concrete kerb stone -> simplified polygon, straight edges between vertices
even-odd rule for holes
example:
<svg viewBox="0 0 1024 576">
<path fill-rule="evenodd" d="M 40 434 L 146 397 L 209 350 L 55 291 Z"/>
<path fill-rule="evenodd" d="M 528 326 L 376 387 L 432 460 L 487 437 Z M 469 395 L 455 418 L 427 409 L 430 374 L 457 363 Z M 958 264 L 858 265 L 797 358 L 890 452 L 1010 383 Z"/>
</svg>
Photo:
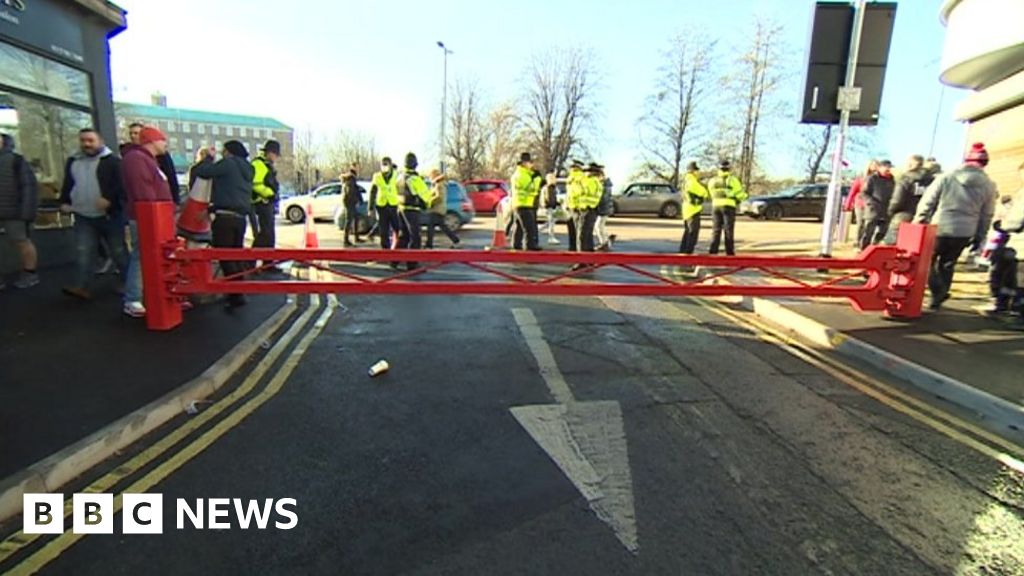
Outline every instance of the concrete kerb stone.
<svg viewBox="0 0 1024 576">
<path fill-rule="evenodd" d="M 102 429 L 32 465 L 0 481 L 0 522 L 21 513 L 23 494 L 54 492 L 98 464 L 184 412 L 191 402 L 211 396 L 227 382 L 261 346 L 264 341 L 279 329 L 297 308 L 296 298 L 290 297 L 284 305 L 220 359 L 195 378 L 155 401 L 106 426 Z"/>
<path fill-rule="evenodd" d="M 921 391 L 972 411 L 1019 441 L 1024 439 L 1024 407 L 975 388 L 967 384 L 852 337 L 803 315 L 782 303 L 759 298 L 744 298 L 742 306 L 786 331 L 817 346 L 835 351 L 846 356 L 869 364 L 910 383 Z"/>
</svg>

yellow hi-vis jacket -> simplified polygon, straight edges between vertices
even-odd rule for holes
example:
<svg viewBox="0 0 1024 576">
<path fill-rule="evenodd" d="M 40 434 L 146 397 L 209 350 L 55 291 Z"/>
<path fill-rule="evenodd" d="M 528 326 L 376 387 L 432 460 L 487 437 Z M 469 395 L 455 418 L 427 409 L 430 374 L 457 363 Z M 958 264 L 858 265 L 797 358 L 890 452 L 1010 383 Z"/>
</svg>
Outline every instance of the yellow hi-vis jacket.
<svg viewBox="0 0 1024 576">
<path fill-rule="evenodd" d="M 272 202 L 275 196 L 274 190 L 269 186 L 265 182 L 267 176 L 270 172 L 270 166 L 267 161 L 263 156 L 259 156 L 251 162 L 254 169 L 252 200 L 254 204 L 264 204 Z"/>
<path fill-rule="evenodd" d="M 572 211 L 578 209 L 580 199 L 583 195 L 583 180 L 586 176 L 580 168 L 570 168 L 566 181 L 566 209 Z"/>
<path fill-rule="evenodd" d="M 583 192 L 577 203 L 577 208 L 581 210 L 595 210 L 600 204 L 604 189 L 602 178 L 587 174 L 582 181 L 582 186 Z"/>
<path fill-rule="evenodd" d="M 511 182 L 513 191 L 512 192 L 513 208 L 533 208 L 536 204 L 536 200 L 540 191 L 541 180 L 533 171 L 523 166 L 518 166 L 515 171 Z"/>
<path fill-rule="evenodd" d="M 430 188 L 419 174 L 414 170 L 406 170 L 399 187 L 403 193 L 399 195 L 400 209 L 404 211 L 420 211 L 428 208 L 431 204 L 433 199 Z"/>
<path fill-rule="evenodd" d="M 399 206 L 398 183 L 398 175 L 397 170 L 392 170 L 390 179 L 386 178 L 383 172 L 379 172 L 375 173 L 372 179 L 372 184 L 376 189 L 376 207 Z"/>
<path fill-rule="evenodd" d="M 727 171 L 719 171 L 718 175 L 709 180 L 707 187 L 711 196 L 714 208 L 737 208 L 740 202 L 744 201 L 749 197 L 739 180 Z"/>
<path fill-rule="evenodd" d="M 710 198 L 710 194 L 708 190 L 699 180 L 696 173 L 689 172 L 685 175 L 684 186 L 684 197 L 683 216 L 686 221 L 696 216 L 700 215 L 703 209 L 703 204 Z"/>
</svg>

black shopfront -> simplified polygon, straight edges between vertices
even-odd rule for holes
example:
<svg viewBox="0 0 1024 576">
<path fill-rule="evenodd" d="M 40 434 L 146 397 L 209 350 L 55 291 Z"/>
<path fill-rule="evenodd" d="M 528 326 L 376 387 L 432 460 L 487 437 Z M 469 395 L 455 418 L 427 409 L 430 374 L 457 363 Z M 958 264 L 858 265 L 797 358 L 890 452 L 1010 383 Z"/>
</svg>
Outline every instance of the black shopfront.
<svg viewBox="0 0 1024 576">
<path fill-rule="evenodd" d="M 116 142 L 116 126 L 111 91 L 108 39 L 125 28 L 124 11 L 105 0 L 0 0 L 0 131 L 14 136 L 18 151 L 31 165 L 40 184 L 40 213 L 34 234 L 43 267 L 67 262 L 71 257 L 67 228 L 70 222 L 56 211 L 64 161 L 77 145 L 77 133 L 83 127 L 94 126 L 111 142 Z M 5 242 L 0 242 L 0 272 L 8 272 L 17 265 Z"/>
</svg>

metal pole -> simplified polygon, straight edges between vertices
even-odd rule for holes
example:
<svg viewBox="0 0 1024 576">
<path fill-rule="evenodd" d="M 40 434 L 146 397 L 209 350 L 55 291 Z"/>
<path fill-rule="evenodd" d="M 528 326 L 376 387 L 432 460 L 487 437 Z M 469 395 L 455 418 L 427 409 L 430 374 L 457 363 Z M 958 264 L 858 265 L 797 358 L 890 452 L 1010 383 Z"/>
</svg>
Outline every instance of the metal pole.
<svg viewBox="0 0 1024 576">
<path fill-rule="evenodd" d="M 946 85 L 943 84 L 940 91 L 940 97 L 933 128 L 929 150 L 929 157 L 933 157 L 935 145 L 944 99 Z"/>
<path fill-rule="evenodd" d="M 444 82 L 442 100 L 440 136 L 440 159 L 439 163 L 441 172 L 445 173 L 446 149 L 446 130 L 447 114 L 446 109 L 448 81 L 447 80 L 447 63 L 448 55 L 453 52 L 447 48 L 443 42 L 439 41 L 436 44 L 444 51 Z"/>
<path fill-rule="evenodd" d="M 859 101 L 856 105 L 849 101 L 850 92 L 854 92 L 859 52 L 866 9 L 866 0 L 856 0 L 854 20 L 844 87 L 840 91 L 840 96 L 838 104 L 841 114 L 824 219 L 821 237 L 821 256 L 830 257 L 832 253 L 835 232 L 838 222 L 841 196 L 842 166 L 848 129 L 852 110 L 859 108 Z"/>
</svg>

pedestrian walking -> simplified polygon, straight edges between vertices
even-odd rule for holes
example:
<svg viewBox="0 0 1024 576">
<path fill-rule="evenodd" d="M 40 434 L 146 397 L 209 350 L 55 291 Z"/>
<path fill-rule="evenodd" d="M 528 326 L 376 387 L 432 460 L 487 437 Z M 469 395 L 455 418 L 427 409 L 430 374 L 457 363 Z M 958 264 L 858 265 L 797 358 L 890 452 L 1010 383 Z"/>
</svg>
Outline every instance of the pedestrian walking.
<svg viewBox="0 0 1024 576">
<path fill-rule="evenodd" d="M 530 251 L 539 251 L 539 229 L 537 221 L 537 206 L 541 184 L 541 176 L 534 168 L 534 164 L 530 153 L 525 152 L 520 155 L 520 160 L 516 169 L 513 174 L 511 183 L 513 208 L 515 212 L 518 224 L 514 234 L 513 248 L 517 250 L 523 249 L 525 239 L 525 248 Z"/>
<path fill-rule="evenodd" d="M 615 239 L 615 235 L 610 235 L 607 228 L 608 222 L 614 211 L 614 204 L 612 198 L 613 182 L 605 175 L 603 165 L 601 168 L 602 172 L 599 176 L 602 186 L 602 194 L 597 210 L 597 219 L 595 227 L 595 240 L 597 244 L 597 249 L 603 251 L 611 251 L 613 243 Z"/>
<path fill-rule="evenodd" d="M 274 248 L 276 244 L 276 229 L 275 222 L 280 186 L 277 176 L 276 165 L 281 153 L 281 144 L 275 140 L 267 140 L 264 145 L 261 152 L 251 163 L 253 170 L 252 193 L 252 209 L 254 226 L 252 248 Z"/>
<path fill-rule="evenodd" d="M 417 250 L 421 248 L 422 220 L 422 212 L 430 205 L 431 199 L 430 189 L 421 176 L 417 173 L 418 160 L 415 154 L 410 152 L 406 155 L 404 165 L 405 169 L 399 180 L 398 186 L 399 192 L 399 211 L 401 222 L 401 229 L 398 248 Z M 419 267 L 416 262 L 407 262 L 407 269 L 411 271 Z"/>
<path fill-rule="evenodd" d="M 391 157 L 384 157 L 381 162 L 381 170 L 373 175 L 370 193 L 371 203 L 377 210 L 377 224 L 382 249 L 387 250 L 393 248 L 393 235 L 398 234 L 401 228 L 399 213 L 398 175 Z"/>
<path fill-rule="evenodd" d="M 722 160 L 719 165 L 719 170 L 717 175 L 709 180 L 707 186 L 713 205 L 713 236 L 710 248 L 710 254 L 714 255 L 719 253 L 721 242 L 724 234 L 726 255 L 735 256 L 735 229 L 737 209 L 740 203 L 747 199 L 748 195 L 739 179 L 731 174 L 731 164 L 729 160 Z"/>
<path fill-rule="evenodd" d="M 255 171 L 248 159 L 249 153 L 243 144 L 235 139 L 224 143 L 221 153 L 222 158 L 216 162 L 209 162 L 196 167 L 195 172 L 198 177 L 212 180 L 211 209 L 213 214 L 212 231 L 212 247 L 217 248 L 242 248 L 252 204 L 252 194 Z M 221 269 L 227 278 L 236 278 L 248 271 L 248 263 L 244 261 L 220 261 Z M 229 294 L 226 300 L 226 305 L 229 310 L 246 305 L 246 298 L 240 294 Z"/>
<path fill-rule="evenodd" d="M 545 183 L 541 193 L 546 214 L 546 221 L 545 226 L 548 245 L 556 245 L 560 244 L 555 231 L 557 223 L 557 213 L 559 208 L 558 191 L 558 181 L 557 174 L 553 173 L 546 174 Z"/>
<path fill-rule="evenodd" d="M 995 185 L 983 170 L 989 164 L 989 155 L 982 143 L 975 143 L 966 155 L 962 167 L 951 173 L 941 176 L 929 187 L 921 201 L 915 219 L 919 223 L 928 223 L 934 220 L 938 228 L 936 245 L 929 280 L 932 310 L 938 310 L 949 297 L 954 277 L 955 265 L 965 249 L 973 244 L 979 246 L 983 243 L 993 219 L 998 192 Z"/>
<path fill-rule="evenodd" d="M 566 199 L 567 223 L 569 238 L 569 251 L 574 252 L 579 251 L 578 239 L 579 233 L 577 226 L 578 216 L 578 204 L 584 193 L 583 182 L 586 176 L 583 163 L 574 159 L 569 169 L 566 184 L 567 194 Z"/>
<path fill-rule="evenodd" d="M 924 192 L 934 179 L 926 170 L 924 164 L 924 157 L 920 155 L 912 155 L 908 160 L 906 170 L 899 178 L 889 205 L 887 214 L 889 223 L 885 243 L 891 245 L 895 244 L 899 226 L 903 223 L 912 221 Z"/>
<path fill-rule="evenodd" d="M 177 175 L 176 167 L 170 154 L 165 151 L 159 155 L 156 159 L 162 173 L 164 174 L 173 203 L 177 206 L 181 205 L 180 190 L 180 186 Z M 129 125 L 129 131 L 130 141 L 132 145 L 141 145 L 141 133 L 145 126 L 140 123 L 136 122 Z"/>
<path fill-rule="evenodd" d="M 679 250 L 681 254 L 691 255 L 695 252 L 699 239 L 701 227 L 701 221 L 704 203 L 710 198 L 710 194 L 706 187 L 699 180 L 699 168 L 697 162 L 689 162 L 683 183 L 683 190 L 684 196 L 683 201 L 684 233 L 682 237 Z"/>
<path fill-rule="evenodd" d="M 432 187 L 431 195 L 432 199 L 431 204 L 427 212 L 427 239 L 426 248 L 433 249 L 435 230 L 440 229 L 448 238 L 451 243 L 451 248 L 456 248 L 461 242 L 455 231 L 449 228 L 446 221 L 448 196 L 448 179 L 440 170 L 435 168 L 430 172 L 430 179 Z"/>
<path fill-rule="evenodd" d="M 1024 259 L 1024 162 L 1017 168 L 1021 186 L 1005 208 L 995 228 L 1005 237 L 998 255 L 992 254 L 991 286 L 994 302 L 991 312 L 996 313 L 1012 312 L 1017 314 L 1016 327 L 1024 329 L 1024 263 L 1020 262 Z"/>
<path fill-rule="evenodd" d="M 133 144 L 126 150 L 122 165 L 123 178 L 125 191 L 125 214 L 127 218 L 131 244 L 125 278 L 124 301 L 123 312 L 131 317 L 142 318 L 147 314 L 143 303 L 143 290 L 140 264 L 138 223 L 135 209 L 137 204 L 145 202 L 173 202 L 166 178 L 157 161 L 158 156 L 167 152 L 167 138 L 158 128 L 147 126 L 142 129 L 138 137 L 139 144 Z M 116 250 L 108 239 L 111 250 Z M 250 183 L 251 179 L 247 183 L 247 190 Z"/>
<path fill-rule="evenodd" d="M 864 171 L 853 182 L 851 186 L 850 192 L 845 201 L 843 209 L 847 212 L 853 212 L 857 227 L 857 243 L 860 244 L 863 234 L 865 226 L 864 219 L 864 210 L 865 204 L 864 199 L 861 195 L 868 179 L 877 172 L 878 164 L 877 160 L 871 159 Z"/>
<path fill-rule="evenodd" d="M 38 207 L 38 185 L 34 172 L 24 157 L 15 152 L 15 139 L 7 134 L 0 134 L 0 228 L 4 228 L 6 239 L 18 253 L 20 259 L 21 271 L 12 286 L 21 289 L 28 289 L 40 283 L 37 271 L 38 258 L 36 248 L 31 238 L 33 223 L 36 219 Z M 0 290 L 6 288 L 6 281 L 0 276 Z"/>
<path fill-rule="evenodd" d="M 359 207 L 363 202 L 362 192 L 358 185 L 358 177 L 356 169 L 353 165 L 342 177 L 342 197 L 344 209 L 344 247 L 353 247 L 352 236 L 354 236 L 356 244 L 364 242 L 360 237 L 360 220 Z"/>
<path fill-rule="evenodd" d="M 868 178 L 859 196 L 864 200 L 863 217 L 864 223 L 859 241 L 862 250 L 873 244 L 880 244 L 885 237 L 888 229 L 888 209 L 895 190 L 895 182 L 892 172 L 892 163 L 888 160 L 880 160 L 877 166 L 877 172 Z"/>
</svg>

